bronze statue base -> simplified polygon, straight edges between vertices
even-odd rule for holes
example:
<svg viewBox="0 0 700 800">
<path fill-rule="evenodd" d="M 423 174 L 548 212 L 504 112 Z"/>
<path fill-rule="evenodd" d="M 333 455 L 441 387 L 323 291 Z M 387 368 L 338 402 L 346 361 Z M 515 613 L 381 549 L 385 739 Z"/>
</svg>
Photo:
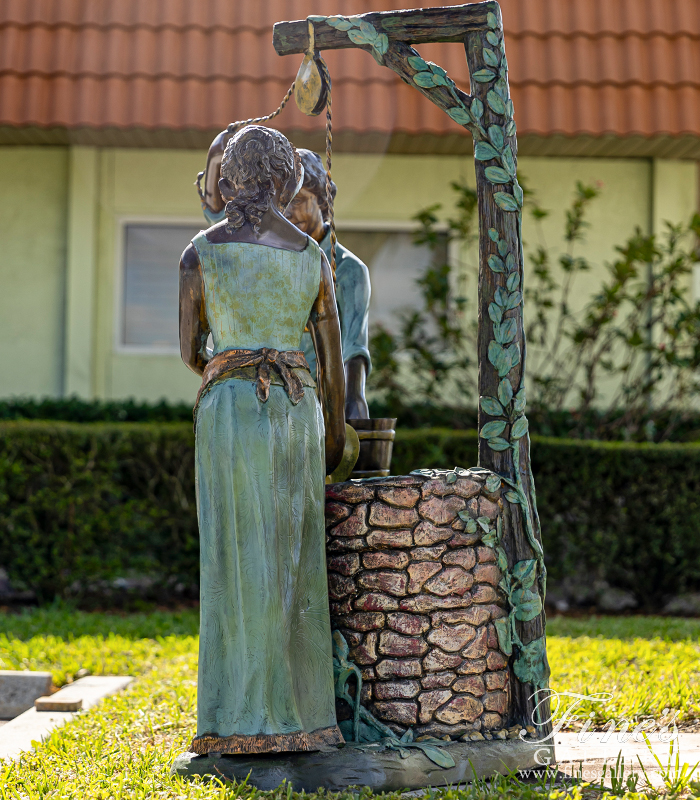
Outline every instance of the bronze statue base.
<svg viewBox="0 0 700 800">
<path fill-rule="evenodd" d="M 314 792 L 322 788 L 331 791 L 342 791 L 351 786 L 369 787 L 374 793 L 461 784 L 479 778 L 521 770 L 537 769 L 554 762 L 554 746 L 550 743 L 539 744 L 518 739 L 446 744 L 441 750 L 452 755 L 455 767 L 442 768 L 433 763 L 419 750 L 412 748 L 404 759 L 399 752 L 375 746 L 349 744 L 316 752 L 269 755 L 223 756 L 201 756 L 188 752 L 177 757 L 171 769 L 171 775 L 191 778 L 199 776 L 240 781 L 248 779 L 248 784 L 264 791 L 274 790 L 285 780 L 297 791 Z"/>
</svg>

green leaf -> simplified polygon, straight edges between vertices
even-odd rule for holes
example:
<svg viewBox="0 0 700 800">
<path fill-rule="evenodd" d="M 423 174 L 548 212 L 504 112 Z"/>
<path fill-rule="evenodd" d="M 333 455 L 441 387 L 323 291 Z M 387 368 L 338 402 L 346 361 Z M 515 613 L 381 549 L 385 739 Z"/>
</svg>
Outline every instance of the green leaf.
<svg viewBox="0 0 700 800">
<path fill-rule="evenodd" d="M 526 391 L 524 387 L 517 393 L 514 405 L 514 409 L 516 413 L 522 413 L 526 406 Z"/>
<path fill-rule="evenodd" d="M 452 472 L 447 475 L 445 480 L 446 484 L 450 485 L 455 483 L 457 480 L 457 474 L 454 472 Z"/>
<path fill-rule="evenodd" d="M 537 573 L 537 559 L 520 560 L 514 564 L 511 573 L 513 578 L 518 580 L 523 588 L 527 589 L 534 583 Z"/>
<path fill-rule="evenodd" d="M 485 169 L 485 176 L 492 184 L 503 184 L 511 182 L 511 177 L 503 168 L 495 166 L 490 166 Z"/>
<path fill-rule="evenodd" d="M 496 438 L 488 440 L 488 445 L 492 450 L 497 451 L 504 451 L 510 448 L 510 443 L 506 440 L 502 438 L 498 437 Z"/>
<path fill-rule="evenodd" d="M 524 194 L 522 189 L 516 180 L 514 186 L 514 196 L 520 207 L 522 207 L 523 203 Z"/>
<path fill-rule="evenodd" d="M 512 653 L 512 642 L 510 632 L 510 626 L 508 618 L 504 617 L 494 621 L 494 625 L 496 630 L 500 651 L 509 657 Z"/>
<path fill-rule="evenodd" d="M 368 39 L 360 30 L 353 29 L 348 31 L 348 36 L 352 42 L 358 45 L 372 44 L 373 40 Z"/>
<path fill-rule="evenodd" d="M 468 112 L 464 109 L 460 107 L 455 107 L 447 110 L 448 115 L 456 122 L 461 125 L 465 126 L 473 122 Z M 419 74 L 425 74 L 424 72 Z"/>
<path fill-rule="evenodd" d="M 497 67 L 499 63 L 499 58 L 497 54 L 492 50 L 485 47 L 482 49 L 482 53 L 484 61 L 487 65 L 493 67 Z"/>
<path fill-rule="evenodd" d="M 506 348 L 506 353 L 508 358 L 510 362 L 510 368 L 515 367 L 520 361 L 520 349 L 518 343 L 515 343 Z"/>
<path fill-rule="evenodd" d="M 499 436 L 504 430 L 507 422 L 499 420 L 495 420 L 485 424 L 480 430 L 479 435 L 481 438 L 490 439 Z"/>
<path fill-rule="evenodd" d="M 517 266 L 514 255 L 511 253 L 509 253 L 506 259 L 506 267 L 509 273 L 516 269 Z"/>
<path fill-rule="evenodd" d="M 503 315 L 503 309 L 495 303 L 490 303 L 488 309 L 489 316 L 493 323 L 496 324 L 500 323 Z"/>
<path fill-rule="evenodd" d="M 433 62 L 428 62 L 429 68 L 434 74 L 443 76 L 444 78 L 447 74 L 446 72 L 442 67 L 437 64 Z"/>
<path fill-rule="evenodd" d="M 481 83 L 487 83 L 493 81 L 496 75 L 492 70 L 488 69 L 482 69 L 477 71 L 471 76 L 474 81 Z"/>
<path fill-rule="evenodd" d="M 504 414 L 504 410 L 496 398 L 486 396 L 481 398 L 480 403 L 482 410 L 491 416 L 500 416 Z"/>
<path fill-rule="evenodd" d="M 483 516 L 479 516 L 476 520 L 480 527 L 487 533 L 491 532 L 490 527 L 489 519 Z"/>
<path fill-rule="evenodd" d="M 496 326 L 494 326 L 494 334 L 496 337 L 496 341 L 500 344 L 508 344 L 513 341 L 517 334 L 517 324 L 516 319 L 512 318 L 504 320 L 498 327 L 498 333 L 496 330 Z"/>
<path fill-rule="evenodd" d="M 508 301 L 509 295 L 506 290 L 501 287 L 498 287 L 495 292 L 494 296 L 494 300 L 496 304 L 505 309 L 505 307 Z"/>
<path fill-rule="evenodd" d="M 492 548 L 496 545 L 497 541 L 497 536 L 496 531 L 490 531 L 482 537 L 481 541 L 484 545 Z"/>
<path fill-rule="evenodd" d="M 506 134 L 509 136 L 513 136 L 515 135 L 517 130 L 516 125 L 516 123 L 512 120 L 510 120 L 507 125 L 506 128 Z"/>
<path fill-rule="evenodd" d="M 545 688 L 550 673 L 546 658 L 546 639 L 542 637 L 527 644 L 521 649 L 518 657 L 513 666 L 517 678 L 523 683 L 529 683 L 538 688 Z"/>
<path fill-rule="evenodd" d="M 496 555 L 497 555 L 497 563 L 501 572 L 505 573 L 508 569 L 508 563 L 507 558 L 505 552 L 502 548 L 498 548 Z"/>
<path fill-rule="evenodd" d="M 488 352 L 488 356 L 489 360 L 496 370 L 501 378 L 505 377 L 511 368 L 510 357 L 508 353 L 499 343 L 493 340 L 489 343 Z"/>
<path fill-rule="evenodd" d="M 508 245 L 507 241 L 504 239 L 498 242 L 498 249 L 499 253 L 501 256 L 505 256 L 508 249 Z"/>
<path fill-rule="evenodd" d="M 474 98 L 472 102 L 470 107 L 470 111 L 475 120 L 479 120 L 483 115 L 484 107 L 482 101 L 478 98 Z"/>
<path fill-rule="evenodd" d="M 389 43 L 388 36 L 382 33 L 378 35 L 373 45 L 374 49 L 383 55 L 387 52 Z"/>
<path fill-rule="evenodd" d="M 494 86 L 494 90 L 504 103 L 504 112 L 505 110 L 505 103 L 507 99 L 507 85 L 504 77 L 505 75 L 505 69 L 503 68 L 503 64 L 505 64 L 505 57 L 504 57 L 502 67 L 500 71 L 500 77 Z"/>
<path fill-rule="evenodd" d="M 485 161 L 498 158 L 500 154 L 498 152 L 493 146 L 486 142 L 477 142 L 475 146 L 474 151 L 475 158 L 480 161 Z"/>
<path fill-rule="evenodd" d="M 500 477 L 495 474 L 491 474 L 487 479 L 485 483 L 485 487 L 488 492 L 492 493 L 497 491 L 500 489 L 502 481 Z"/>
<path fill-rule="evenodd" d="M 491 89 L 486 96 L 487 103 L 493 112 L 499 115 L 504 115 L 506 111 L 506 107 L 504 101 L 500 95 Z"/>
<path fill-rule="evenodd" d="M 494 30 L 499 29 L 498 19 L 493 12 L 487 12 L 487 24 L 490 29 Z"/>
<path fill-rule="evenodd" d="M 496 192 L 494 195 L 494 199 L 497 205 L 504 211 L 518 211 L 520 207 L 515 198 L 510 194 L 503 192 Z"/>
<path fill-rule="evenodd" d="M 508 116 L 512 118 L 514 115 L 514 108 L 513 101 L 509 99 L 506 104 Z"/>
<path fill-rule="evenodd" d="M 418 72 L 413 76 L 413 80 L 415 84 L 423 88 L 432 88 L 435 84 L 435 76 L 430 72 Z"/>
<path fill-rule="evenodd" d="M 513 397 L 513 390 L 509 379 L 505 378 L 499 383 L 498 390 L 498 399 L 504 408 L 509 405 Z"/>
<path fill-rule="evenodd" d="M 518 288 L 520 281 L 520 277 L 518 272 L 514 272 L 509 275 L 506 284 L 507 289 L 512 292 Z"/>
<path fill-rule="evenodd" d="M 500 151 L 503 147 L 504 143 L 504 139 L 503 132 L 501 127 L 497 125 L 490 125 L 487 131 L 488 136 L 490 140 L 496 149 Z"/>
<path fill-rule="evenodd" d="M 499 240 L 499 235 L 498 231 L 494 228 L 489 228 L 488 231 L 488 235 L 491 240 L 496 244 Z"/>
<path fill-rule="evenodd" d="M 504 306 L 507 311 L 516 307 L 521 303 L 522 299 L 522 292 L 515 292 L 511 294 L 510 293 L 507 304 Z"/>
<path fill-rule="evenodd" d="M 477 529 L 477 524 L 475 520 L 470 518 L 466 523 L 466 529 L 465 527 L 466 532 L 472 534 L 476 533 Z"/>
<path fill-rule="evenodd" d="M 412 746 L 419 748 L 428 759 L 443 769 L 447 769 L 455 766 L 455 762 L 453 756 L 448 752 L 438 747 L 422 742 L 414 742 Z"/>
<path fill-rule="evenodd" d="M 520 498 L 517 493 L 513 491 L 505 492 L 505 497 L 509 502 L 514 503 L 520 503 Z"/>
<path fill-rule="evenodd" d="M 513 178 L 516 176 L 516 167 L 511 147 L 508 144 L 504 149 L 501 155 L 501 160 L 504 166 L 509 173 Z"/>
<path fill-rule="evenodd" d="M 374 41 L 378 35 L 376 30 L 373 25 L 365 20 L 361 20 L 359 26 L 360 30 L 365 36 L 369 42 Z"/>
<path fill-rule="evenodd" d="M 515 618 L 521 621 L 529 621 L 537 617 L 542 612 L 542 602 L 539 594 L 529 589 L 518 589 L 513 592 L 511 596 L 511 601 L 515 609 Z"/>
<path fill-rule="evenodd" d="M 418 71 L 427 71 L 429 68 L 427 62 L 419 56 L 409 56 L 407 59 L 409 65 L 413 68 Z"/>
<path fill-rule="evenodd" d="M 487 41 L 493 46 L 495 47 L 499 46 L 500 42 L 499 36 L 491 30 L 487 32 L 486 37 Z"/>
<path fill-rule="evenodd" d="M 505 267 L 503 262 L 501 258 L 495 254 L 491 254 L 487 260 L 488 265 L 492 272 L 497 273 L 505 273 Z"/>
<path fill-rule="evenodd" d="M 328 17 L 326 19 L 327 24 L 336 29 L 342 31 L 347 31 L 354 27 L 354 23 L 347 19 L 343 17 L 339 16 L 334 16 Z"/>
<path fill-rule="evenodd" d="M 446 86 L 448 85 L 448 81 L 446 77 L 438 73 L 439 74 L 433 74 L 433 80 L 435 85 L 439 85 Z"/>
<path fill-rule="evenodd" d="M 513 425 L 511 431 L 511 438 L 516 440 L 521 438 L 527 433 L 529 426 L 527 418 L 523 416 L 518 419 Z"/>
</svg>

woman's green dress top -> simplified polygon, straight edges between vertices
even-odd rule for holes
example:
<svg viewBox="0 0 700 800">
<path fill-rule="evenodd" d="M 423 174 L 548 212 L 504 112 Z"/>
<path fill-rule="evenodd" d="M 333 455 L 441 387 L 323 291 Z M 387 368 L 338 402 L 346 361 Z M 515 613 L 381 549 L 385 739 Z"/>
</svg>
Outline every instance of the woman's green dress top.
<svg viewBox="0 0 700 800">
<path fill-rule="evenodd" d="M 196 421 L 196 477 L 201 556 L 201 606 L 197 735 L 191 747 L 196 752 L 236 753 L 305 750 L 343 741 L 336 725 L 325 555 L 324 504 L 324 423 L 315 391 L 307 387 L 299 404 L 294 406 L 281 385 L 272 385 L 267 403 L 257 399 L 254 380 L 231 377 L 215 383 L 199 402 Z M 303 331 L 319 289 L 322 254 L 311 238 L 302 253 L 246 243 L 210 244 L 203 231 L 193 241 L 202 268 L 207 318 L 211 327 L 214 350 L 274 348 L 281 351 L 299 349 Z"/>
</svg>

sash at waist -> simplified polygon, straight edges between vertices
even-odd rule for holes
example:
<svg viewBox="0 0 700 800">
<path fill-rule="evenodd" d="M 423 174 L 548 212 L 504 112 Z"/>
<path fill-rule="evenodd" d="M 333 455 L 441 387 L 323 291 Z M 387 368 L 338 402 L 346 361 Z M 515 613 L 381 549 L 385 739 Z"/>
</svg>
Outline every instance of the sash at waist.
<svg viewBox="0 0 700 800">
<path fill-rule="evenodd" d="M 309 373 L 309 366 L 302 351 L 279 351 L 272 348 L 262 348 L 258 350 L 234 349 L 219 352 L 212 357 L 204 370 L 202 383 L 197 396 L 194 408 L 195 419 L 200 400 L 213 383 L 228 377 L 255 380 L 256 384 L 256 394 L 263 404 L 269 399 L 270 383 L 283 385 L 292 403 L 297 405 L 304 395 L 304 385 L 315 386 Z M 301 376 L 292 370 L 301 370 Z"/>
</svg>

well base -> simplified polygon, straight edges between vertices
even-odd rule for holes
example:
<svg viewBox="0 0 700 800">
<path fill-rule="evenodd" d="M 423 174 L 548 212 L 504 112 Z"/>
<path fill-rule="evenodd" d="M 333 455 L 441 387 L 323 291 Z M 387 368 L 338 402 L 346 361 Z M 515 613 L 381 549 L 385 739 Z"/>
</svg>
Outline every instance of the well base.
<svg viewBox="0 0 700 800">
<path fill-rule="evenodd" d="M 375 793 L 458 784 L 500 773 L 536 768 L 554 761 L 554 745 L 517 740 L 469 742 L 456 742 L 440 748 L 454 757 L 455 767 L 444 769 L 434 764 L 419 749 L 410 749 L 406 759 L 394 750 L 370 751 L 352 745 L 316 752 L 250 756 L 200 756 L 187 752 L 176 757 L 170 774 L 190 778 L 198 776 L 242 781 L 249 776 L 248 783 L 263 791 L 274 790 L 285 780 L 297 791 L 313 792 L 321 788 L 339 792 L 350 786 L 368 787 Z"/>
</svg>

